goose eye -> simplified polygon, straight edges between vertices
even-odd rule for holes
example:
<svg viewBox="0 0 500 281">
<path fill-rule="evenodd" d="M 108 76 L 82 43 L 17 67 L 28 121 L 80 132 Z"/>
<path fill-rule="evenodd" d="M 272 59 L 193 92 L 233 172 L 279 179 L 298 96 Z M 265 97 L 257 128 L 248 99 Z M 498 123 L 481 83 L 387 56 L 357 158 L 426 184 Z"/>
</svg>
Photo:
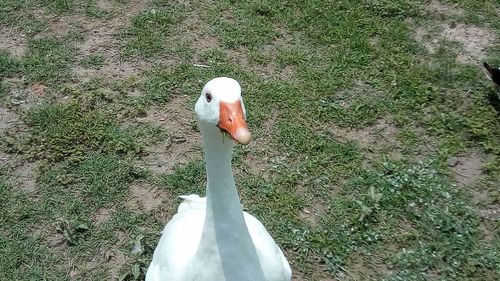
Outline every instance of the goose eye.
<svg viewBox="0 0 500 281">
<path fill-rule="evenodd" d="M 212 99 L 212 95 L 210 93 L 206 93 L 206 100 L 207 102 L 211 102 Z"/>
</svg>

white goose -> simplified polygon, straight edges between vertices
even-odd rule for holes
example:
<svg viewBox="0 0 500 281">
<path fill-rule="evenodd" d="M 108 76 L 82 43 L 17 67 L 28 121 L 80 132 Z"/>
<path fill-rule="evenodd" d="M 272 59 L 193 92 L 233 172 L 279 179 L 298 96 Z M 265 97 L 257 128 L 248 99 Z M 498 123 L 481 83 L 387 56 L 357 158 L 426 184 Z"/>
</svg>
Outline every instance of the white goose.
<svg viewBox="0 0 500 281">
<path fill-rule="evenodd" d="M 239 83 L 232 78 L 220 77 L 209 81 L 204 87 L 195 107 L 201 133 L 202 133 L 207 175 L 206 198 L 201 198 L 196 195 L 181 196 L 184 200 L 180 205 L 177 213 L 165 227 L 146 275 L 146 281 L 291 281 L 291 269 L 285 257 L 265 228 L 256 218 L 242 210 L 231 168 L 231 157 L 233 142 L 227 139 L 227 135 L 240 144 L 248 144 L 250 140 L 250 133 L 245 122 L 246 116 Z"/>
</svg>

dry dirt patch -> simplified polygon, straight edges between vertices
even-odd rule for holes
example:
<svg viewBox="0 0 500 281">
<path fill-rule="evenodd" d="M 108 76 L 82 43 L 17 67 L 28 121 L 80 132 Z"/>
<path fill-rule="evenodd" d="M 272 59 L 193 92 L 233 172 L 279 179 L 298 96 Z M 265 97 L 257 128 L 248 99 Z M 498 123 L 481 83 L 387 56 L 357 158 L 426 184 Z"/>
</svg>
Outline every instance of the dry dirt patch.
<svg viewBox="0 0 500 281">
<path fill-rule="evenodd" d="M 96 69 L 91 69 L 80 66 L 75 66 L 74 71 L 80 79 L 85 80 L 92 76 L 103 77 L 110 79 L 125 78 L 133 75 L 137 75 L 150 68 L 152 64 L 145 61 L 136 59 L 126 61 L 121 59 L 121 42 L 116 38 L 115 34 L 128 23 L 127 19 L 121 17 L 117 17 L 107 21 L 90 21 L 86 19 L 80 23 L 84 27 L 85 40 L 76 45 L 80 54 L 79 58 L 82 59 L 90 55 L 98 55 L 104 57 L 104 64 Z"/>
<path fill-rule="evenodd" d="M 460 156 L 450 158 L 448 161 L 448 164 L 453 173 L 454 180 L 456 181 L 459 186 L 463 187 L 467 186 L 471 186 L 478 182 L 482 174 L 483 161 L 480 154 L 474 150 L 470 152 Z"/>
<path fill-rule="evenodd" d="M 136 75 L 151 67 L 151 63 L 141 60 L 122 61 L 121 56 L 121 42 L 116 35 L 122 29 L 127 27 L 130 23 L 130 18 L 141 11 L 146 9 L 149 1 L 139 0 L 128 2 L 125 6 L 120 6 L 110 1 L 97 1 L 97 5 L 101 8 L 111 13 L 110 18 L 105 20 L 91 18 L 79 15 L 71 15 L 55 18 L 50 25 L 48 33 L 57 36 L 62 36 L 67 35 L 70 30 L 76 30 L 82 33 L 84 41 L 76 44 L 76 47 L 79 51 L 79 60 L 91 55 L 101 55 L 104 59 L 104 65 L 96 69 L 88 69 L 78 65 L 74 66 L 74 71 L 77 77 L 80 81 L 87 81 L 93 76 L 103 77 L 108 79 L 125 78 L 129 76 Z"/>
<path fill-rule="evenodd" d="M 499 204 L 495 204 L 495 205 L 490 206 L 486 209 L 482 209 L 478 211 L 481 218 L 490 220 L 495 221 L 496 221 L 500 220 L 500 206 Z"/>
<path fill-rule="evenodd" d="M 185 164 L 194 159 L 201 159 L 202 154 L 200 149 L 202 141 L 200 133 L 195 130 L 193 126 L 195 117 L 191 108 L 191 103 L 188 96 L 180 96 L 175 98 L 165 106 L 148 108 L 146 117 L 137 118 L 137 122 L 142 122 L 153 123 L 164 127 L 170 135 L 168 138 L 161 142 L 150 146 L 144 150 L 149 153 L 143 159 L 146 166 L 152 171 L 157 173 L 170 172 L 176 164 Z"/>
<path fill-rule="evenodd" d="M 3 107 L 0 106 L 0 134 L 2 134 L 7 130 L 11 128 L 16 125 L 16 124 L 19 120 L 19 115 L 18 115 L 10 109 Z"/>
<path fill-rule="evenodd" d="M 399 133 L 399 129 L 386 120 L 380 119 L 373 125 L 362 129 L 344 128 L 334 125 L 330 125 L 325 129 L 332 134 L 335 139 L 346 142 L 349 141 L 353 141 L 359 143 L 362 148 L 373 148 L 377 149 L 390 148 L 394 150 L 394 154 L 397 154 L 398 148 L 401 147 L 401 143 L 397 139 L 397 134 Z"/>
<path fill-rule="evenodd" d="M 98 210 L 93 214 L 92 219 L 95 225 L 99 225 L 106 222 L 111 218 L 113 211 L 109 209 L 105 208 L 102 208 Z"/>
<path fill-rule="evenodd" d="M 459 8 L 457 4 L 445 4 L 434 0 L 424 7 L 424 10 L 431 13 L 435 13 L 444 15 L 448 16 L 461 15 L 464 13 L 463 9 Z"/>
<path fill-rule="evenodd" d="M 189 33 L 193 35 L 192 36 L 191 40 L 192 46 L 197 52 L 195 53 L 203 53 L 203 52 L 220 46 L 220 42 L 219 42 L 218 38 L 215 37 L 208 34 L 201 34 Z"/>
<path fill-rule="evenodd" d="M 200 17 L 199 11 L 200 7 L 196 8 L 193 8 L 191 12 L 186 16 L 178 26 L 182 28 L 178 33 L 171 37 L 171 43 L 182 41 L 190 42 L 192 46 L 195 51 L 195 55 L 203 52 L 210 49 L 220 47 L 220 42 L 218 38 L 210 34 L 209 30 L 205 29 L 206 25 Z M 197 5 L 205 5 L 203 4 L 199 3 Z M 200 8 L 203 9 L 203 6 Z"/>
<path fill-rule="evenodd" d="M 269 157 L 265 155 L 265 151 L 262 150 L 261 153 L 255 150 L 260 149 L 254 145 L 250 146 L 252 142 L 249 145 L 249 149 L 253 152 L 246 155 L 244 161 L 248 169 L 248 172 L 254 175 L 267 179 L 269 178 Z"/>
<path fill-rule="evenodd" d="M 354 254 L 349 258 L 350 260 L 348 268 L 345 274 L 346 276 L 345 280 L 377 280 L 378 275 L 383 272 L 387 273 L 391 271 L 384 262 L 382 254 L 376 253 L 368 257 L 360 254 Z"/>
<path fill-rule="evenodd" d="M 48 22 L 48 28 L 43 32 L 36 35 L 35 34 L 35 38 L 41 38 L 49 36 L 58 37 L 62 37 L 68 35 L 70 31 L 75 30 L 84 22 L 86 21 L 86 18 L 81 15 L 75 14 L 70 16 L 55 17 L 51 18 L 50 22 Z"/>
<path fill-rule="evenodd" d="M 296 267 L 301 265 L 297 265 L 291 264 L 292 270 L 292 281 L 334 281 L 338 280 L 333 277 L 329 276 L 327 276 L 327 273 L 323 271 L 318 268 L 315 268 L 313 272 L 311 274 L 307 274 L 311 276 L 306 277 L 306 274 L 299 272 L 293 269 Z"/>
<path fill-rule="evenodd" d="M 394 161 L 402 159 L 403 155 L 402 148 L 403 146 L 397 138 L 400 130 L 388 121 L 380 118 L 374 125 L 362 129 L 344 128 L 334 125 L 329 125 L 325 130 L 331 134 L 333 138 L 341 142 L 348 142 L 352 141 L 358 143 L 361 148 L 365 150 L 363 165 L 366 168 L 370 167 L 372 163 L 384 156 Z"/>
<path fill-rule="evenodd" d="M 32 192 L 36 191 L 36 183 L 35 179 L 36 171 L 36 163 L 29 163 L 27 162 L 22 165 L 13 168 L 12 175 L 13 173 L 15 187 L 22 190 L 26 192 Z"/>
<path fill-rule="evenodd" d="M 11 28 L 4 27 L 0 27 L 0 48 L 8 51 L 12 55 L 16 57 L 20 57 L 24 55 L 26 50 L 27 40 L 24 34 L 22 34 Z"/>
<path fill-rule="evenodd" d="M 115 1 L 105 0 L 97 0 L 95 5 L 101 9 L 108 11 L 112 10 L 115 6 L 113 3 Z M 147 2 L 145 1 L 139 1 L 142 2 Z"/>
<path fill-rule="evenodd" d="M 462 24 L 462 23 L 457 24 L 447 23 L 445 24 L 439 24 L 434 27 L 435 29 L 439 30 L 436 34 L 431 33 L 431 29 L 423 27 L 416 28 L 414 32 L 414 38 L 424 46 L 431 54 L 436 52 L 442 40 L 450 41 L 459 43 L 463 49 L 457 55 L 456 60 L 461 63 L 470 63 L 479 64 L 485 57 L 486 51 L 496 39 L 495 33 L 491 30 L 486 28 Z"/>
<path fill-rule="evenodd" d="M 298 216 L 310 226 L 314 228 L 319 226 L 319 221 L 318 219 L 323 215 L 327 208 L 322 200 L 318 198 L 313 198 L 314 202 L 310 207 L 306 207 L 299 211 L 299 212 Z"/>
<path fill-rule="evenodd" d="M 266 119 L 262 123 L 259 127 L 259 129 L 252 133 L 252 139 L 250 143 L 242 149 L 244 149 L 248 151 L 245 156 L 244 161 L 248 172 L 254 175 L 267 179 L 270 177 L 270 165 L 273 159 L 283 155 L 275 155 L 272 153 L 278 153 L 272 149 L 271 141 L 275 132 L 274 128 L 279 116 L 279 110 L 273 109 Z"/>
<path fill-rule="evenodd" d="M 453 178 L 459 187 L 468 188 L 474 196 L 474 202 L 479 206 L 477 210 L 479 216 L 484 219 L 495 221 L 500 220 L 500 205 L 496 202 L 489 201 L 489 196 L 487 192 L 477 189 L 471 189 L 478 183 L 479 183 L 483 176 L 482 172 L 482 168 L 486 161 L 477 151 L 472 150 L 458 156 L 449 158 L 447 163 L 451 170 Z M 483 205 L 484 202 L 488 202 L 487 205 Z"/>
<path fill-rule="evenodd" d="M 86 261 L 78 264 L 75 264 L 69 259 L 67 268 L 71 268 L 68 272 L 68 276 L 69 280 L 82 280 L 82 277 L 85 277 L 85 273 L 94 271 L 96 269 L 105 267 L 107 275 L 107 280 L 118 280 L 119 276 L 119 271 L 121 267 L 127 263 L 128 259 L 127 255 L 119 251 L 101 249 L 97 255 Z M 118 247 L 110 247 L 110 249 L 116 248 Z M 83 280 L 88 280 L 84 278 Z"/>
<path fill-rule="evenodd" d="M 4 81 L 8 86 L 10 90 L 10 95 L 9 100 L 10 104 L 15 106 L 22 111 L 26 111 L 41 101 L 42 101 L 42 98 L 46 96 L 48 91 L 46 86 L 38 82 L 31 84 L 27 83 L 23 78 L 5 78 Z M 0 109 L 0 114 L 1 116 L 2 109 Z M 16 127 L 19 127 L 19 124 L 16 124 Z M 17 123 L 14 120 L 13 123 Z"/>
<path fill-rule="evenodd" d="M 131 187 L 130 192 L 131 190 L 130 200 L 126 204 L 129 208 L 136 210 L 140 210 L 146 213 L 150 212 L 151 210 L 155 209 L 161 205 L 165 196 L 160 189 L 156 189 L 145 183 L 140 183 Z"/>
<path fill-rule="evenodd" d="M 123 252 L 117 251 L 113 251 L 111 252 L 107 252 L 105 255 L 105 261 L 108 265 L 109 271 L 108 269 L 108 274 L 111 280 L 117 280 L 119 277 L 119 271 L 128 261 L 128 257 Z"/>
<path fill-rule="evenodd" d="M 490 46 L 495 40 L 495 34 L 493 31 L 483 28 L 461 24 L 457 24 L 456 26 L 446 25 L 448 26 L 442 26 L 443 30 L 441 34 L 444 38 L 450 41 L 455 41 L 459 43 L 463 46 L 463 51 L 457 56 L 457 60 L 462 63 L 468 63 L 472 60 L 474 62 L 478 62 L 484 59 L 486 48 Z"/>
</svg>

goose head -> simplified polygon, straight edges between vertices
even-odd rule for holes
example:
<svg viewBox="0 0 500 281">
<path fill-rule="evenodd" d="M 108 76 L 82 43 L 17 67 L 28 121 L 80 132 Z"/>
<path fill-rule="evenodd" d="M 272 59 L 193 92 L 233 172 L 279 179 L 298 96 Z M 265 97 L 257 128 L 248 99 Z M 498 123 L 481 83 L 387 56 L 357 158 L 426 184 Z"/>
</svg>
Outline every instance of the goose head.
<svg viewBox="0 0 500 281">
<path fill-rule="evenodd" d="M 200 128 L 204 137 L 217 137 L 218 134 L 222 140 L 225 134 L 231 137 L 233 140 L 241 144 L 248 144 L 251 136 L 246 123 L 246 113 L 241 94 L 241 88 L 238 82 L 232 78 L 220 77 L 211 80 L 205 85 L 195 106 L 195 111 L 199 122 Z"/>
</svg>

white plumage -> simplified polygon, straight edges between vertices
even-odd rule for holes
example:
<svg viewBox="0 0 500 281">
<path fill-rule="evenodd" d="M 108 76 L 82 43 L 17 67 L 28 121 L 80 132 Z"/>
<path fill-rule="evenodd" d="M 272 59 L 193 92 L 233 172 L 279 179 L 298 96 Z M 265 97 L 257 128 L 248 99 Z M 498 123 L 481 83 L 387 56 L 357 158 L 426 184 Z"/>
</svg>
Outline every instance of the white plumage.
<svg viewBox="0 0 500 281">
<path fill-rule="evenodd" d="M 250 137 L 245 120 L 245 111 L 238 82 L 232 79 L 223 77 L 210 80 L 203 90 L 195 108 L 198 117 L 200 130 L 203 136 L 203 141 L 207 173 L 207 199 L 194 194 L 181 196 L 184 200 L 180 205 L 177 213 L 165 227 L 146 275 L 146 281 L 291 281 L 291 269 L 284 255 L 262 224 L 256 218 L 242 210 L 231 170 L 231 155 L 233 143 L 226 135 L 238 142 L 245 144 L 249 142 Z"/>
</svg>

